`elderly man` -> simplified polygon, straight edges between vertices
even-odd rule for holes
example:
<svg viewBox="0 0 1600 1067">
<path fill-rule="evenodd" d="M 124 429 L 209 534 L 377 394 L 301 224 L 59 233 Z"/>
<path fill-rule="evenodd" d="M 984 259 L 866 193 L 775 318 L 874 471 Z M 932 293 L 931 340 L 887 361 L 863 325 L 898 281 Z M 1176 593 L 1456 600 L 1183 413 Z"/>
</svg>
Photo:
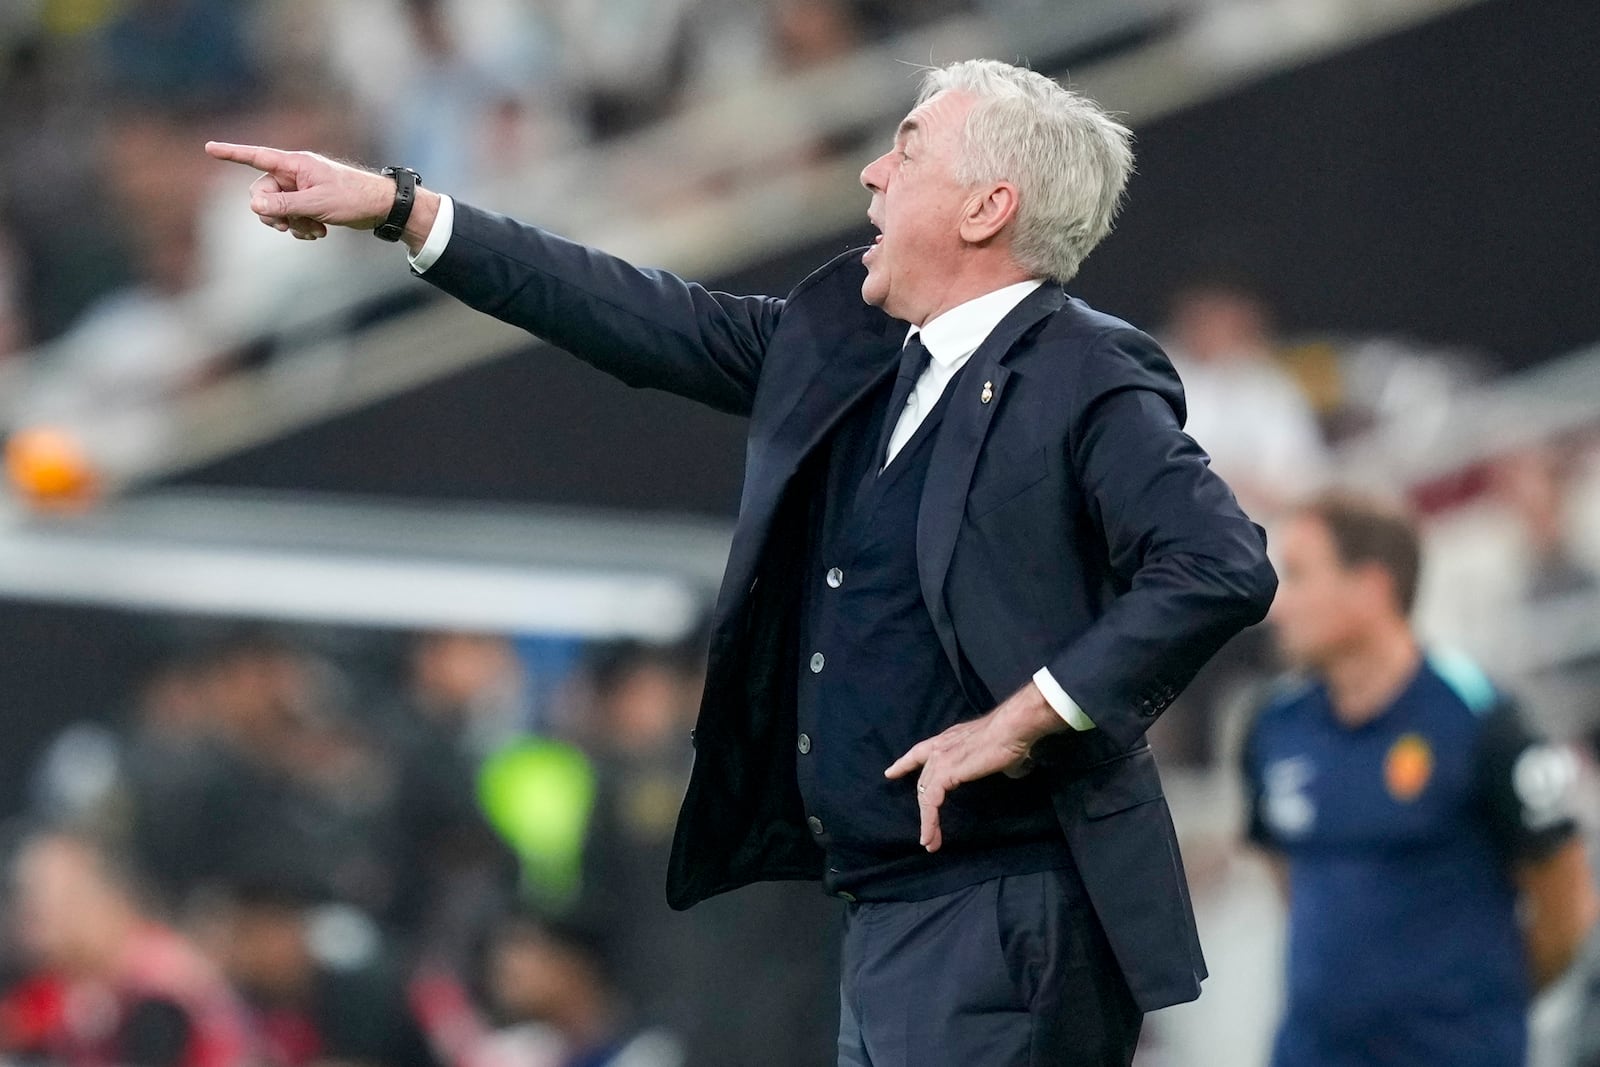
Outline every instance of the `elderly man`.
<svg viewBox="0 0 1600 1067">
<path fill-rule="evenodd" d="M 751 419 L 744 496 L 714 622 L 694 771 L 678 826 L 666 891 L 677 908 L 759 879 L 817 879 L 846 902 L 839 1063 L 878 1066 L 1127 1064 L 1145 1011 L 1196 997 L 1204 971 L 1168 809 L 1144 732 L 1211 654 L 1238 630 L 1262 618 L 1276 585 L 1261 535 L 1182 429 L 1183 393 L 1171 366 L 1150 337 L 1067 296 L 1062 287 L 1110 228 L 1132 163 L 1128 133 L 1092 102 L 1036 73 L 987 60 L 933 69 L 889 150 L 862 171 L 878 239 L 821 267 L 782 299 L 719 294 L 421 189 L 403 169 L 378 176 L 312 155 L 211 143 L 210 154 L 262 169 L 250 205 L 263 222 L 310 240 L 341 224 L 406 241 L 414 272 L 472 306 L 532 332 L 633 385 L 667 390 Z"/>
</svg>

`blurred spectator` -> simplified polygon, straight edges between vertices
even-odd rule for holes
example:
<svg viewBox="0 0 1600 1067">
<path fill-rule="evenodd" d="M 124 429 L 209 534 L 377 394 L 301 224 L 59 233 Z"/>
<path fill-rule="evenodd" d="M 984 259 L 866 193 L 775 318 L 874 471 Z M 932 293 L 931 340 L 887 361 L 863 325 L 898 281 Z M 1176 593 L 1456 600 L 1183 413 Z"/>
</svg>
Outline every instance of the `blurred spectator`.
<svg viewBox="0 0 1600 1067">
<path fill-rule="evenodd" d="M 1496 471 L 1496 485 L 1524 529 L 1530 562 L 1525 595 L 1535 603 L 1591 592 L 1597 587 L 1597 576 L 1573 552 L 1567 514 L 1574 466 L 1578 458 L 1572 449 L 1553 444 L 1543 444 L 1526 448 L 1502 460 Z"/>
<path fill-rule="evenodd" d="M 206 714 L 203 733 L 190 733 L 188 716 L 161 704 L 147 705 L 137 745 L 150 757 L 129 763 L 128 791 L 133 849 L 178 906 L 203 887 L 272 868 L 316 877 L 331 895 L 384 917 L 394 906 L 400 882 L 411 874 L 398 868 L 393 801 L 396 777 L 339 706 L 341 679 L 332 668 L 272 631 L 248 628 L 223 635 L 200 658 L 194 674 Z"/>
<path fill-rule="evenodd" d="M 1169 348 L 1183 382 L 1187 404 L 1186 430 L 1209 454 L 1214 468 L 1222 475 L 1253 519 L 1268 524 L 1280 509 L 1315 490 L 1324 477 L 1327 458 L 1315 416 L 1294 378 L 1279 363 L 1269 313 L 1261 296 L 1242 283 L 1220 277 L 1190 283 L 1175 294 L 1171 306 Z M 1273 652 L 1263 630 L 1257 626 L 1238 635 L 1210 661 L 1180 697 L 1176 714 L 1162 716 L 1151 732 L 1163 754 L 1175 763 L 1205 766 L 1213 761 L 1219 718 L 1246 699 L 1270 672 Z"/>
<path fill-rule="evenodd" d="M 685 1038 L 688 1061 L 698 1067 L 801 1067 L 830 1061 L 834 1051 L 838 972 L 838 902 L 808 883 L 765 883 L 706 901 L 687 912 L 673 912 L 664 901 L 664 881 L 676 815 L 686 788 L 694 754 L 688 740 L 702 686 L 703 651 L 697 642 L 672 649 L 625 642 L 597 650 L 588 667 L 597 727 L 594 811 L 584 849 L 583 890 L 576 913 L 589 928 L 607 930 L 609 946 L 628 966 L 616 972 L 619 988 L 642 1017 L 662 1024 Z"/>
<path fill-rule="evenodd" d="M 526 675 L 508 641 L 499 636 L 442 632 L 418 636 L 411 644 L 409 707 L 386 748 L 397 771 L 393 814 L 397 830 L 395 869 L 405 875 L 398 879 L 389 915 L 395 926 L 414 932 L 419 953 L 432 961 L 459 964 L 491 916 L 501 911 L 516 877 L 516 858 L 493 831 L 477 798 L 478 769 L 489 755 L 520 736 L 529 711 Z"/>
<path fill-rule="evenodd" d="M 197 279 L 198 229 L 196 207 L 206 179 L 203 157 L 197 157 L 186 127 L 163 112 L 134 110 L 119 113 L 106 131 L 99 168 L 135 273 L 135 282 L 93 302 L 53 344 L 48 362 L 38 367 L 23 405 L 23 416 L 38 421 L 98 422 L 108 448 L 142 455 L 162 445 L 169 430 L 164 421 L 136 417 L 156 401 L 184 392 L 213 371 L 223 349 L 214 323 L 197 314 L 188 296 Z M 129 421 L 111 419 L 119 413 L 135 416 Z"/>
<path fill-rule="evenodd" d="M 209 948 L 250 1004 L 268 1063 L 275 1067 L 309 1067 L 333 1063 L 360 1064 L 370 1067 L 437 1067 L 437 1061 L 410 1012 L 404 984 L 376 926 L 354 910 L 320 901 L 314 888 L 287 877 L 268 875 L 224 889 L 200 924 L 209 932 Z"/>
<path fill-rule="evenodd" d="M 636 130 L 676 110 L 690 73 L 695 51 L 691 27 L 692 0 L 554 0 L 568 73 L 582 118 L 593 137 L 603 139 Z"/>
<path fill-rule="evenodd" d="M 666 908 L 664 878 L 677 814 L 687 785 L 693 757 L 688 734 L 696 704 L 682 665 L 670 650 L 626 641 L 599 649 L 588 663 L 587 677 L 592 690 L 592 757 L 595 769 L 595 801 L 583 850 L 580 911 L 589 926 L 608 930 L 619 955 L 633 962 L 618 981 L 642 1014 L 689 1034 L 695 1023 L 697 982 L 691 978 L 708 948 L 699 935 L 699 911 L 679 915 Z"/>
<path fill-rule="evenodd" d="M 409 665 L 411 714 L 405 719 L 399 744 L 402 781 L 399 815 L 418 862 L 437 864 L 441 855 L 457 857 L 456 878 L 477 877 L 480 891 L 464 899 L 460 890 L 438 897 L 459 913 L 465 899 L 491 904 L 492 871 L 498 871 L 504 848 L 509 848 L 521 866 L 523 892 L 552 905 L 570 900 L 578 885 L 577 855 L 589 809 L 592 780 L 586 758 L 573 745 L 532 733 L 531 678 L 508 638 L 496 635 L 438 632 L 418 636 L 412 644 Z M 483 830 L 490 826 L 504 845 L 495 845 Z M 471 926 L 464 915 L 455 929 L 459 935 Z"/>
<path fill-rule="evenodd" d="M 15 864 L 15 919 L 22 948 L 35 970 L 0 1006 L 0 1037 L 9 1056 L 40 1058 L 61 1067 L 100 1067 L 106 1063 L 136 1067 L 225 1067 L 252 1062 L 253 1052 L 243 1010 L 220 974 L 192 945 L 151 916 L 140 901 L 135 878 L 102 847 L 86 837 L 64 832 L 45 832 L 25 841 Z"/>
<path fill-rule="evenodd" d="M 322 66 L 314 73 L 347 87 L 362 118 L 361 127 L 377 130 L 382 162 L 402 161 L 420 171 L 429 185 L 467 196 L 483 195 L 486 180 L 511 175 L 525 179 L 525 168 L 545 164 L 573 139 L 568 86 L 563 83 L 562 54 L 549 4 L 509 0 L 354 0 L 336 5 L 306 5 L 298 27 L 279 19 L 280 41 L 273 50 L 277 56 L 322 52 Z M 390 71 L 406 69 L 414 89 L 406 107 L 396 107 Z"/>
<path fill-rule="evenodd" d="M 1600 724 L 1596 698 L 1600 693 L 1600 656 L 1593 639 L 1593 620 L 1600 601 L 1600 578 L 1578 551 L 1572 516 L 1582 500 L 1577 478 L 1583 452 L 1577 443 L 1556 441 L 1526 447 L 1496 462 L 1491 473 L 1494 494 L 1516 524 L 1516 553 L 1502 568 L 1519 579 L 1512 587 L 1520 602 L 1509 607 L 1520 619 L 1513 632 L 1522 646 L 1518 660 L 1532 669 L 1528 680 L 1538 693 L 1546 727 L 1564 736 L 1578 733 Z"/>
<path fill-rule="evenodd" d="M 503 1050 L 522 1053 L 513 1060 L 518 1067 L 674 1067 L 694 1061 L 686 1060 L 676 1039 L 667 1032 L 631 1024 L 612 979 L 616 969 L 598 932 L 570 922 L 519 917 L 505 921 L 495 933 L 489 952 L 487 985 L 492 1006 L 508 1029 L 495 1042 Z M 552 1033 L 560 1044 L 549 1041 Z"/>
<path fill-rule="evenodd" d="M 207 657 L 194 653 L 160 662 L 144 682 L 135 706 L 133 730 L 122 771 L 123 787 L 127 796 L 129 846 L 169 902 L 182 899 L 188 889 L 217 876 L 226 864 L 220 853 L 229 845 L 233 805 L 228 801 L 236 781 L 206 682 Z"/>
<path fill-rule="evenodd" d="M 11 62 L 0 70 L 0 89 L 8 106 L 0 111 L 0 207 L 4 210 L 10 243 L 15 249 L 16 284 L 29 315 L 30 341 L 40 344 L 59 335 L 83 309 L 131 279 L 123 234 L 124 224 L 109 202 L 103 153 L 106 101 L 96 87 L 92 61 L 85 50 L 40 36 L 23 39 L 5 58 Z"/>
<path fill-rule="evenodd" d="M 474 767 L 487 756 L 532 727 L 530 680 L 515 650 L 505 636 L 442 631 L 420 635 L 414 640 L 410 660 L 411 695 L 423 729 L 468 767 Z"/>
<path fill-rule="evenodd" d="M 1214 468 L 1225 479 L 1251 516 L 1263 521 L 1288 502 L 1314 491 L 1325 477 L 1326 457 L 1316 420 L 1303 393 L 1277 360 L 1269 313 L 1262 299 L 1245 286 L 1224 279 L 1192 283 L 1174 295 L 1169 325 L 1171 354 L 1183 381 L 1188 409 L 1187 432 L 1210 454 Z"/>
<path fill-rule="evenodd" d="M 123 99 L 133 99 L 175 107 L 222 104 L 248 98 L 258 83 L 253 58 L 245 42 L 245 16 L 251 5 L 203 0 L 132 0 L 121 5 L 121 14 L 105 29 L 103 58 L 114 94 Z"/>
<path fill-rule="evenodd" d="M 497 85 L 492 76 L 461 51 L 449 23 L 447 5 L 441 0 L 403 0 L 404 17 L 416 56 L 407 69 L 414 92 L 408 96 L 409 105 L 401 108 L 388 107 L 379 117 L 387 132 L 383 146 L 388 158 L 407 161 L 437 188 L 459 190 L 464 196 L 481 187 L 482 131 L 495 108 L 517 96 L 513 87 Z"/>
<path fill-rule="evenodd" d="M 855 51 L 861 43 L 861 32 L 856 13 L 842 0 L 776 0 L 771 9 L 773 24 L 773 48 L 780 69 L 787 71 L 802 70 L 841 60 Z"/>
</svg>

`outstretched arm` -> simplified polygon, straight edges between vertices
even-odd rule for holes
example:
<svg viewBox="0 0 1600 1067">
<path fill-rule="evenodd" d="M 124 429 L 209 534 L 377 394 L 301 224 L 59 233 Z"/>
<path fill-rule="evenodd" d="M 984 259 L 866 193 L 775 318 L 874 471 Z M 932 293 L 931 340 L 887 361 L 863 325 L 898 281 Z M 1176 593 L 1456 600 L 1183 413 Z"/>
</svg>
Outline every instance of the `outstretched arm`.
<svg viewBox="0 0 1600 1067">
<path fill-rule="evenodd" d="M 472 307 L 539 336 L 633 386 L 662 389 L 731 413 L 748 414 L 768 342 L 785 301 L 767 297 L 739 297 L 712 291 L 663 271 L 641 270 L 620 259 L 508 218 L 455 202 L 448 244 L 422 277 Z M 287 152 L 267 147 L 208 142 L 208 155 L 263 171 L 250 188 L 251 208 L 263 223 L 307 241 L 326 236 L 330 225 L 371 230 L 388 215 L 396 193 L 393 179 L 307 152 Z M 402 239 L 415 257 L 428 241 L 444 201 L 439 193 L 420 187 Z"/>
</svg>

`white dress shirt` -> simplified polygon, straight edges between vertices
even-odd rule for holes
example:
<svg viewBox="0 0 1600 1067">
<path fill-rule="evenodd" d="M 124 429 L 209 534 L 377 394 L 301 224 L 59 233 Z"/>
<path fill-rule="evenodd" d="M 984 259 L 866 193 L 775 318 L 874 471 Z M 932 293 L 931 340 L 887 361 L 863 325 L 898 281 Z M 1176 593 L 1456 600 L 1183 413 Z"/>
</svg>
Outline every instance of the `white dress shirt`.
<svg viewBox="0 0 1600 1067">
<path fill-rule="evenodd" d="M 1030 280 L 1000 288 L 945 311 L 920 328 L 912 326 L 906 340 L 919 333 L 931 357 L 899 416 L 883 461 L 885 466 L 906 443 L 941 396 L 946 386 L 1003 318 L 1042 283 Z M 431 267 L 443 253 L 453 233 L 454 207 L 451 197 L 442 195 L 436 219 L 422 248 L 409 261 L 419 275 Z M 1093 729 L 1095 725 L 1045 668 L 1041 667 L 1032 678 L 1052 708 L 1076 731 Z"/>
<path fill-rule="evenodd" d="M 447 195 L 441 195 L 436 217 L 422 248 L 414 255 L 408 255 L 411 267 L 419 274 L 426 272 L 438 259 L 443 253 L 453 234 L 454 208 L 453 199 Z"/>
</svg>

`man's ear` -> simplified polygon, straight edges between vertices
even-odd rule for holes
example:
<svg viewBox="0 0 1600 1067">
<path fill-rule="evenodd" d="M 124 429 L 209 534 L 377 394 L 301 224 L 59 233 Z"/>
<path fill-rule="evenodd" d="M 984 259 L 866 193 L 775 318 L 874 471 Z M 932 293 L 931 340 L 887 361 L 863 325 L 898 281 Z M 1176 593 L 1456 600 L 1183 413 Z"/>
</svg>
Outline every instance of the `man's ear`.
<svg viewBox="0 0 1600 1067">
<path fill-rule="evenodd" d="M 1000 182 L 977 191 L 967 202 L 961 221 L 960 230 L 962 239 L 970 244 L 983 244 L 991 240 L 1015 219 L 1019 203 L 1018 190 L 1010 182 Z"/>
<path fill-rule="evenodd" d="M 1387 612 L 1391 610 L 1400 611 L 1399 594 L 1394 576 L 1387 568 L 1376 562 L 1362 562 L 1355 568 L 1362 586 L 1362 592 L 1369 600 L 1375 611 Z"/>
</svg>

